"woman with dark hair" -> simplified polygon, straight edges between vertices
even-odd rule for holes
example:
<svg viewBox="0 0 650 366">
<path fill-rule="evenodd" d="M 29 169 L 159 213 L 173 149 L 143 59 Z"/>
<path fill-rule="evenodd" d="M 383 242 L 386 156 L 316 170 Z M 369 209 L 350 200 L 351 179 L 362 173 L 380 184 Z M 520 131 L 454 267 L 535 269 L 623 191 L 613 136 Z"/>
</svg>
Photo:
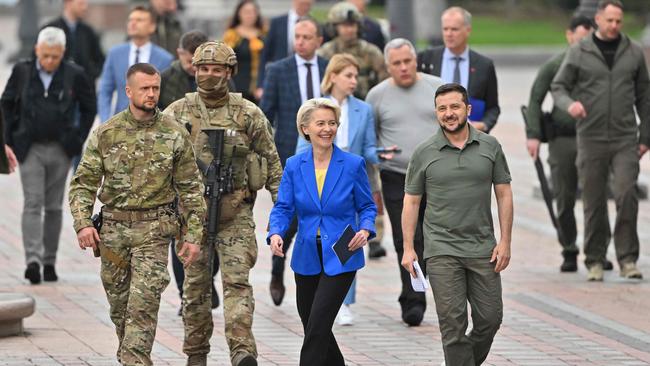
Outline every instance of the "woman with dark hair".
<svg viewBox="0 0 650 366">
<path fill-rule="evenodd" d="M 234 50 L 237 56 L 238 66 L 238 71 L 233 77 L 233 81 L 237 92 L 241 92 L 246 99 L 257 102 L 253 94 L 256 88 L 257 74 L 259 62 L 262 50 L 264 46 L 263 40 L 266 30 L 263 24 L 258 4 L 253 0 L 242 0 L 238 4 L 223 38 L 224 42 Z"/>
</svg>

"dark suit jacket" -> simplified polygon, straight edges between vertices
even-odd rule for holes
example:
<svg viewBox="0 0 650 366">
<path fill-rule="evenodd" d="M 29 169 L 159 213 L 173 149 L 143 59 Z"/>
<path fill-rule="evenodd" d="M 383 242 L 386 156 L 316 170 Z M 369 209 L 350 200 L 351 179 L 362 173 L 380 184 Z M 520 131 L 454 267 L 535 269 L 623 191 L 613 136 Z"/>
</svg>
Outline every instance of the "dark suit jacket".
<svg viewBox="0 0 650 366">
<path fill-rule="evenodd" d="M 96 113 L 96 102 L 93 82 L 89 80 L 82 68 L 74 63 L 64 60 L 54 73 L 52 81 L 48 90 L 50 95 L 59 95 L 56 105 L 64 119 L 60 123 L 63 129 L 55 138 L 60 142 L 65 151 L 71 158 L 80 153 L 86 138 L 92 126 Z M 0 99 L 0 103 L 5 120 L 4 135 L 6 142 L 14 151 L 19 162 L 24 161 L 32 144 L 38 123 L 34 119 L 34 110 L 31 106 L 30 94 L 40 92 L 36 87 L 43 89 L 34 60 L 25 60 L 17 63 L 14 67 Z M 77 108 L 79 112 L 78 125 L 75 121 Z M 65 89 L 67 86 L 66 79 L 70 80 L 69 90 Z"/>
<path fill-rule="evenodd" d="M 485 112 L 483 121 L 487 126 L 489 132 L 495 125 L 500 112 L 498 100 L 497 81 L 495 69 L 492 60 L 470 49 L 469 54 L 469 69 L 468 92 L 469 96 L 476 99 L 480 99 L 485 101 Z M 440 77 L 444 47 L 443 45 L 417 53 L 418 71 L 423 72 Z"/>
<path fill-rule="evenodd" d="M 264 47 L 261 54 L 258 70 L 258 76 L 257 83 L 258 87 L 262 86 L 265 79 L 266 66 L 272 62 L 282 59 L 290 55 L 291 53 L 288 47 L 288 34 L 287 30 L 288 26 L 288 13 L 280 16 L 272 18 L 270 22 L 269 30 L 264 40 Z"/>
<path fill-rule="evenodd" d="M 290 56 L 269 65 L 263 85 L 264 93 L 260 103 L 260 107 L 276 130 L 274 138 L 281 162 L 284 167 L 287 158 L 295 154 L 298 137 L 296 122 L 296 115 L 302 103 L 300 93 L 297 65 L 294 56 Z M 319 75 L 323 78 L 328 61 L 318 56 Z"/>
<path fill-rule="evenodd" d="M 78 21 L 73 38 L 69 28 L 63 17 L 58 17 L 47 24 L 43 27 L 51 26 L 59 28 L 65 32 L 66 38 L 66 47 L 64 57 L 69 60 L 73 61 L 82 67 L 93 82 L 98 78 L 101 73 L 105 57 L 101 47 L 99 38 L 93 29 L 89 25 L 82 21 Z"/>
</svg>

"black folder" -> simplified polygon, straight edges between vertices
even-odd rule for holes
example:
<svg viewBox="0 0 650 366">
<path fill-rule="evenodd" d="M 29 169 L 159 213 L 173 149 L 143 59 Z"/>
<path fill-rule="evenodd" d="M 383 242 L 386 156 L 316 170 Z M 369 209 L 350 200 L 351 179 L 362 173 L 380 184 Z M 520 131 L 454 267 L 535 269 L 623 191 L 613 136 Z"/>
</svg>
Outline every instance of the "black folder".
<svg viewBox="0 0 650 366">
<path fill-rule="evenodd" d="M 349 258 L 359 250 L 363 248 L 359 248 L 351 252 L 348 248 L 349 244 L 356 234 L 356 232 L 352 229 L 351 225 L 347 225 L 345 229 L 339 238 L 332 246 L 333 249 L 342 265 L 345 265 Z"/>
</svg>

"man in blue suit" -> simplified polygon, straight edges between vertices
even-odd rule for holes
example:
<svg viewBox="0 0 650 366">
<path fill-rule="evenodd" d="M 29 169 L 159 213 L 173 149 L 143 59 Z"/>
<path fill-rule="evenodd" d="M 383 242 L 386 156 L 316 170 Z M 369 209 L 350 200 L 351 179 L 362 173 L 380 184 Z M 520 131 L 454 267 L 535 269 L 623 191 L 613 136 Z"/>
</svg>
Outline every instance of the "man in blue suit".
<svg viewBox="0 0 650 366">
<path fill-rule="evenodd" d="M 271 63 L 292 55 L 294 51 L 294 43 L 295 25 L 298 19 L 308 15 L 313 4 L 313 0 L 292 0 L 292 7 L 287 14 L 271 18 L 269 30 L 265 39 L 258 70 L 258 80 L 257 82 L 258 88 L 255 93 L 258 100 L 262 98 L 263 90 L 263 84 L 265 77 L 266 66 Z"/>
<path fill-rule="evenodd" d="M 130 42 L 115 46 L 109 52 L 103 68 L 98 87 L 98 112 L 102 124 L 117 112 L 126 109 L 129 103 L 125 92 L 126 80 L 125 75 L 129 67 L 136 63 L 149 63 L 153 65 L 159 70 L 164 70 L 168 68 L 173 60 L 173 56 L 162 48 L 151 43 L 150 39 L 156 28 L 154 15 L 149 9 L 142 6 L 136 6 L 130 11 L 127 24 L 127 34 L 130 38 Z M 117 94 L 116 108 L 112 108 L 113 93 Z"/>
<path fill-rule="evenodd" d="M 322 36 L 319 24 L 313 18 L 301 18 L 295 25 L 294 45 L 296 54 L 269 65 L 264 83 L 264 93 L 260 103 L 260 107 L 275 129 L 274 139 L 283 168 L 287 159 L 295 153 L 298 137 L 295 122 L 296 115 L 303 102 L 309 99 L 320 97 L 320 84 L 327 65 L 327 60 L 317 56 L 316 51 L 322 42 Z M 283 284 L 284 258 L 273 256 L 273 264 L 271 286 L 271 294 L 275 305 L 281 305 L 285 289 Z M 295 220 L 283 239 L 285 254 L 289 247 L 296 230 Z"/>
</svg>

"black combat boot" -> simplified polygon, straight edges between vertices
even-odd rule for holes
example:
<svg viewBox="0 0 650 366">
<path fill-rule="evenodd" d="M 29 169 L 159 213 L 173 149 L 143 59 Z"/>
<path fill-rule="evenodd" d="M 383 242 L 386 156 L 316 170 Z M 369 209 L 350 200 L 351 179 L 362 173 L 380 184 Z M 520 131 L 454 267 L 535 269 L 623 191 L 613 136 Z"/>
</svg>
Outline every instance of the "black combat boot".
<svg viewBox="0 0 650 366">
<path fill-rule="evenodd" d="M 561 263 L 560 271 L 563 272 L 576 272 L 577 270 L 577 253 L 565 253 L 563 254 L 564 260 L 562 264 Z"/>
<path fill-rule="evenodd" d="M 372 259 L 380 258 L 381 257 L 386 256 L 386 251 L 383 247 L 380 242 L 376 241 L 371 241 L 367 244 L 369 244 L 369 248 L 368 257 Z"/>
</svg>

